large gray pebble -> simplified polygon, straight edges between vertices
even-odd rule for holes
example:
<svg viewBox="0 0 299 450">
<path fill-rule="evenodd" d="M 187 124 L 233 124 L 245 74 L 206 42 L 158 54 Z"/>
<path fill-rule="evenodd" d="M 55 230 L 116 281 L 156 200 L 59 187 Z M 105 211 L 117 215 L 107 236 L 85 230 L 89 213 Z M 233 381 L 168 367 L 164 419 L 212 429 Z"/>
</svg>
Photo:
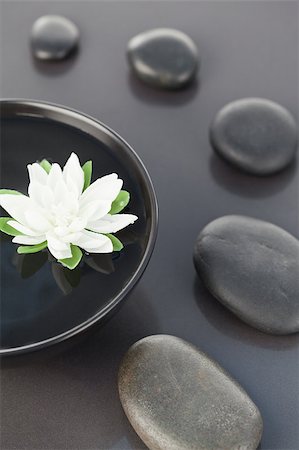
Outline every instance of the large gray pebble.
<svg viewBox="0 0 299 450">
<path fill-rule="evenodd" d="M 243 320 L 254 327 L 271 334 L 286 334 L 299 332 L 299 241 L 283 229 L 270 223 L 252 218 L 241 216 L 226 216 L 215 220 L 207 225 L 198 236 L 194 250 L 194 261 L 195 267 L 201 279 L 212 294 L 222 303 Z"/>
<path fill-rule="evenodd" d="M 134 429 L 150 450 L 252 450 L 257 448 L 262 432 L 262 420 L 258 409 L 241 387 L 215 362 L 202 352 L 188 343 L 176 337 L 165 335 L 157 335 L 144 338 L 133 345 L 126 354 L 119 371 L 119 392 L 122 405 L 127 416 Z"/>
</svg>

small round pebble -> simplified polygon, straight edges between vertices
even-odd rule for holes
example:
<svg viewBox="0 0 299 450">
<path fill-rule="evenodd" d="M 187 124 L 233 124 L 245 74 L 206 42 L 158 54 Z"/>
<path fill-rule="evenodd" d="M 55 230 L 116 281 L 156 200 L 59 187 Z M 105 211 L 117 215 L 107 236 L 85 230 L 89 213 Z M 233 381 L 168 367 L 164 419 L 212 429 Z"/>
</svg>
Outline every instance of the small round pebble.
<svg viewBox="0 0 299 450">
<path fill-rule="evenodd" d="M 143 32 L 137 35 L 130 40 L 128 44 L 127 53 L 129 63 L 132 69 L 139 78 L 148 84 L 157 87 L 167 89 L 177 89 L 183 87 L 194 79 L 199 64 L 197 47 L 190 37 L 178 30 L 165 28 L 160 28 Z"/>
<path fill-rule="evenodd" d="M 200 233 L 197 239 L 194 250 L 194 261 L 195 267 L 201 279 L 211 293 L 223 304 L 246 323 L 269 334 L 289 334 L 299 332 L 299 241 L 285 230 L 271 223 L 249 217 L 233 215 L 219 218 L 208 224 Z"/>
<path fill-rule="evenodd" d="M 31 35 L 31 44 L 33 53 L 36 58 L 40 60 L 60 60 L 64 59 L 70 55 L 78 45 L 79 39 L 79 31 L 76 25 L 71 21 L 63 16 L 53 15 L 46 15 L 37 19 L 33 25 Z"/>
<path fill-rule="evenodd" d="M 262 419 L 259 410 L 238 383 L 214 361 L 196 347 L 177 337 L 166 335 L 157 335 L 144 338 L 133 345 L 126 354 L 120 368 L 118 384 L 121 403 L 132 426 L 150 450 L 255 450 L 260 442 L 263 426 Z"/>
<path fill-rule="evenodd" d="M 211 126 L 210 133 L 211 144 L 216 152 L 231 164 L 248 173 L 258 175 L 269 175 L 281 170 L 291 163 L 295 155 L 298 146 L 297 135 L 297 127 L 294 119 L 290 112 L 280 105 L 267 99 L 257 98 L 245 98 L 229 103 L 218 112 Z"/>
</svg>

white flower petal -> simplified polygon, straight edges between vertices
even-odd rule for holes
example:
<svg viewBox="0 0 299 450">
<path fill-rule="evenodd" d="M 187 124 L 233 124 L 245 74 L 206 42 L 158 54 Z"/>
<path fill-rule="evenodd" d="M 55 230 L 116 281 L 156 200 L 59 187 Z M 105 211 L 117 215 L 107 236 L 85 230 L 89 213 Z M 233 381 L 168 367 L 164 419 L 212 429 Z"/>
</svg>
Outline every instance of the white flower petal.
<svg viewBox="0 0 299 450">
<path fill-rule="evenodd" d="M 63 179 L 59 179 L 56 184 L 53 190 L 55 201 L 56 204 L 63 203 L 65 203 L 67 206 L 68 201 L 69 191 L 67 186 L 64 180 Z"/>
<path fill-rule="evenodd" d="M 101 233 L 114 233 L 126 227 L 130 224 L 132 224 L 139 218 L 135 215 L 129 214 L 118 214 L 112 215 L 108 214 L 101 219 L 87 224 L 87 228 L 93 231 Z"/>
<path fill-rule="evenodd" d="M 83 230 L 86 226 L 87 221 L 82 217 L 76 217 L 69 226 L 69 231 L 73 233 Z"/>
<path fill-rule="evenodd" d="M 60 251 L 52 248 L 48 246 L 49 250 L 52 255 L 57 259 L 59 260 L 68 258 L 72 257 L 72 254 L 70 246 L 69 245 L 69 249 L 64 250 Z"/>
<path fill-rule="evenodd" d="M 41 208 L 45 208 L 49 209 L 49 207 L 53 204 L 55 200 L 54 195 L 50 187 L 46 185 L 43 185 L 37 182 L 31 182 L 29 185 L 28 189 L 28 193 L 30 198 L 36 205 L 37 206 Z"/>
<path fill-rule="evenodd" d="M 67 243 L 64 242 L 52 235 L 52 234 L 49 233 L 46 235 L 48 244 L 54 249 L 60 251 L 66 250 L 68 247 Z"/>
<path fill-rule="evenodd" d="M 42 236 L 32 236 L 20 235 L 13 238 L 12 242 L 15 243 L 26 245 L 33 245 L 41 243 L 45 241 L 46 240 L 44 235 Z"/>
<path fill-rule="evenodd" d="M 76 240 L 71 243 L 77 245 L 85 250 L 90 253 L 111 253 L 113 250 L 113 245 L 110 239 L 106 236 L 88 231 L 84 230 Z"/>
<path fill-rule="evenodd" d="M 81 207 L 80 208 L 79 212 L 79 216 L 83 218 L 88 222 L 89 221 L 94 221 L 106 215 L 107 215 L 111 208 L 111 204 L 109 201 L 103 200 L 95 200 L 88 203 Z"/>
<path fill-rule="evenodd" d="M 28 194 L 31 200 L 35 202 L 38 206 L 43 207 L 43 185 L 38 182 L 33 181 L 32 183 L 31 181 L 28 187 Z"/>
<path fill-rule="evenodd" d="M 32 230 L 32 229 L 21 224 L 16 221 L 12 220 L 10 220 L 9 222 L 8 220 L 8 225 L 12 226 L 13 228 L 22 233 L 25 235 L 32 236 L 40 236 L 41 233 L 35 230 Z"/>
<path fill-rule="evenodd" d="M 27 167 L 29 175 L 30 182 L 37 182 L 42 184 L 46 184 L 48 175 L 46 171 L 41 167 L 39 163 L 35 163 L 27 165 Z"/>
<path fill-rule="evenodd" d="M 53 232 L 54 230 L 54 233 L 57 237 L 57 239 L 61 239 L 63 237 L 68 234 L 69 230 L 67 226 L 56 226 L 58 227 L 54 227 Z"/>
<path fill-rule="evenodd" d="M 57 259 L 61 259 L 70 258 L 72 255 L 70 244 L 57 239 L 52 235 L 50 234 L 46 235 L 47 239 L 47 243 L 49 250 L 53 256 Z"/>
<path fill-rule="evenodd" d="M 75 193 L 69 191 L 68 195 L 67 204 L 67 209 L 70 214 L 74 215 L 78 215 L 79 209 L 79 202 L 77 197 Z"/>
<path fill-rule="evenodd" d="M 82 232 L 78 232 L 74 233 L 70 233 L 66 234 L 60 238 L 63 242 L 69 243 L 73 243 L 77 241 L 78 238 L 79 240 L 80 234 Z"/>
<path fill-rule="evenodd" d="M 49 186 L 44 186 L 41 192 L 42 198 L 42 203 L 43 207 L 48 208 L 53 204 L 55 200 L 53 192 Z"/>
<path fill-rule="evenodd" d="M 27 225 L 25 214 L 26 211 L 34 206 L 31 199 L 24 195 L 18 195 L 2 194 L 0 197 L 0 204 L 7 212 L 10 216 L 23 225 Z"/>
<path fill-rule="evenodd" d="M 109 201 L 111 203 L 113 202 L 119 193 L 122 187 L 123 183 L 122 179 L 118 179 L 116 174 L 111 174 L 101 178 L 97 180 L 88 187 L 83 193 L 80 199 L 80 205 L 84 206 L 85 205 L 90 202 L 95 201 L 100 199 Z"/>
<path fill-rule="evenodd" d="M 63 176 L 69 190 L 74 191 L 78 197 L 82 192 L 84 184 L 84 173 L 81 167 L 79 159 L 77 155 L 73 152 L 70 156 L 65 165 L 63 171 Z"/>
<path fill-rule="evenodd" d="M 47 184 L 52 190 L 54 192 L 55 187 L 58 182 L 63 180 L 61 167 L 57 163 L 53 163 L 55 164 L 52 164 L 49 174 L 47 178 Z"/>
<path fill-rule="evenodd" d="M 27 222 L 32 230 L 36 230 L 40 234 L 45 234 L 51 227 L 51 225 L 46 216 L 46 215 L 37 209 L 32 209 L 25 212 L 25 217 Z"/>
</svg>

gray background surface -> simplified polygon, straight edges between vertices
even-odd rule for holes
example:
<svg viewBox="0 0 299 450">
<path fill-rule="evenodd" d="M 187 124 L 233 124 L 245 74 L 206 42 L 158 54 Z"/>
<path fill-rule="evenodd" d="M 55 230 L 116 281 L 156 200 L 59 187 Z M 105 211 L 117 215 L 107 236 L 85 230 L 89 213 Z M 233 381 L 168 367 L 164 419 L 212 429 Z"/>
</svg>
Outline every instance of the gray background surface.
<svg viewBox="0 0 299 450">
<path fill-rule="evenodd" d="M 195 238 L 204 225 L 219 216 L 232 213 L 243 214 L 271 221 L 298 237 L 298 183 L 296 164 L 279 175 L 263 179 L 243 175 L 230 167 L 213 155 L 208 140 L 208 126 L 216 111 L 228 101 L 247 96 L 262 96 L 282 103 L 297 117 L 298 93 L 298 2 L 87 2 L 26 2 L 8 1 L 1 4 L 1 96 L 40 99 L 64 104 L 94 116 L 118 131 L 135 149 L 144 161 L 153 179 L 160 207 L 160 228 L 156 247 L 149 266 L 139 285 L 111 321 L 69 350 L 60 350 L 58 354 L 37 354 L 3 364 L 1 382 L 1 449 L 83 449 L 116 450 L 145 448 L 126 420 L 118 399 L 116 379 L 119 362 L 129 346 L 141 337 L 156 333 L 169 333 L 183 338 L 200 347 L 221 364 L 240 382 L 260 409 L 264 420 L 264 432 L 261 449 L 299 449 L 298 408 L 299 369 L 298 362 L 298 336 L 272 337 L 261 333 L 242 323 L 210 296 L 197 280 L 192 261 L 192 251 Z M 198 83 L 183 92 L 167 93 L 155 91 L 141 84 L 130 75 L 125 58 L 126 41 L 136 33 L 157 26 L 175 27 L 190 34 L 198 46 L 202 64 Z M 81 50 L 74 59 L 58 65 L 40 64 L 32 60 L 28 43 L 31 26 L 36 17 L 48 13 L 64 14 L 73 20 L 81 29 Z"/>
</svg>

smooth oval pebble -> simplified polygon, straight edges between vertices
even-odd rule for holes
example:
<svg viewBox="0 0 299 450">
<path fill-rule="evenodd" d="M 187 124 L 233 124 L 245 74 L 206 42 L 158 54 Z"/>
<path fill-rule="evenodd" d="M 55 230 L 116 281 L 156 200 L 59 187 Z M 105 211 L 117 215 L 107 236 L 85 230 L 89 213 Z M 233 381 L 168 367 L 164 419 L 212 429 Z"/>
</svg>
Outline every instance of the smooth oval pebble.
<svg viewBox="0 0 299 450">
<path fill-rule="evenodd" d="M 196 45 L 189 36 L 182 32 L 174 29 L 162 28 L 147 31 L 139 34 L 131 39 L 128 44 L 127 53 L 129 64 L 137 76 L 145 82 L 153 86 L 168 89 L 175 89 L 183 87 L 191 81 L 195 77 L 198 66 L 198 54 Z"/>
<path fill-rule="evenodd" d="M 235 314 L 244 321 L 254 327 L 270 334 L 287 334 L 299 332 L 299 241 L 289 233 L 277 226 L 267 222 L 248 217 L 238 215 L 221 217 L 208 224 L 201 232 L 197 239 L 194 250 L 194 261 L 195 267 L 201 279 L 211 293 Z"/>
<path fill-rule="evenodd" d="M 297 137 L 297 127 L 294 119 L 289 111 L 277 103 L 261 98 L 245 98 L 229 103 L 218 112 L 211 126 L 210 133 L 210 141 L 215 151 L 222 157 L 233 165 L 249 173 L 257 175 L 268 175 L 281 170 L 291 163 L 296 153 L 298 144 Z"/>
<path fill-rule="evenodd" d="M 144 338 L 133 345 L 126 354 L 120 367 L 118 384 L 121 403 L 132 426 L 150 450 L 243 450 L 256 449 L 260 440 L 263 426 L 261 416 L 258 409 L 241 387 L 215 362 L 195 347 L 179 338 L 167 335 L 157 335 Z"/>
<path fill-rule="evenodd" d="M 31 44 L 33 53 L 36 58 L 42 60 L 60 60 L 65 58 L 77 47 L 79 39 L 79 31 L 76 25 L 68 19 L 62 16 L 54 15 L 46 15 L 37 19 L 33 25 L 31 35 Z"/>
</svg>

